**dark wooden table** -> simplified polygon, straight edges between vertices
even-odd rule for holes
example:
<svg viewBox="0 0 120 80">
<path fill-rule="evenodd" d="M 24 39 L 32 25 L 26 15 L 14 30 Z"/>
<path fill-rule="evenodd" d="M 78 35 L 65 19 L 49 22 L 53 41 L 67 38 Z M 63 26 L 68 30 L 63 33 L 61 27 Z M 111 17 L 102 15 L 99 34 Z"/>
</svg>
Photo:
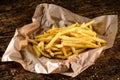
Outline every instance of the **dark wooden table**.
<svg viewBox="0 0 120 80">
<path fill-rule="evenodd" d="M 119 23 L 120 25 L 120 0 L 22 0 L 0 0 L 0 60 L 7 46 L 14 34 L 16 28 L 22 27 L 24 25 L 32 22 L 31 19 L 32 16 L 34 12 L 36 6 L 41 3 L 51 3 L 59 5 L 67 9 L 71 10 L 71 11 L 80 15 L 85 16 L 89 18 L 93 18 L 98 16 L 110 14 L 117 14 L 119 19 Z M 6 63 L 0 62 L 0 80 L 120 80 L 120 26 L 119 26 L 118 35 L 117 33 L 116 39 L 114 45 L 111 49 L 106 50 L 104 54 L 98 59 L 96 61 L 94 65 L 93 65 L 83 72 L 76 77 L 74 78 L 69 77 L 58 74 L 45 75 L 41 74 L 37 74 L 29 72 L 24 70 L 21 65 L 15 62 L 4 62 Z"/>
</svg>

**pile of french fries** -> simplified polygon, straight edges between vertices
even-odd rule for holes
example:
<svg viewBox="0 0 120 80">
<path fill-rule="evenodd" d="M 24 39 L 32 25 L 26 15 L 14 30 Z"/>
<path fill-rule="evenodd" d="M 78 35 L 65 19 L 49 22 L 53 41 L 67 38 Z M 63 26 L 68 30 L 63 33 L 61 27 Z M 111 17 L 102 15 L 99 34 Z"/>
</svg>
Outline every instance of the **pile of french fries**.
<svg viewBox="0 0 120 80">
<path fill-rule="evenodd" d="M 46 56 L 44 57 L 51 58 L 64 59 L 68 59 L 73 56 L 76 55 L 77 55 L 89 49 L 96 48 L 98 48 L 107 43 L 106 42 L 106 41 L 97 37 L 95 31 L 93 31 L 93 29 L 92 25 L 94 21 L 91 21 L 91 22 L 79 24 L 80 23 L 76 23 L 66 27 L 58 28 L 54 26 L 53 27 L 42 34 L 36 36 L 32 39 L 30 39 L 28 40 L 30 44 L 31 46 L 32 44 L 32 48 L 35 53 L 36 53 L 37 57 Z"/>
</svg>

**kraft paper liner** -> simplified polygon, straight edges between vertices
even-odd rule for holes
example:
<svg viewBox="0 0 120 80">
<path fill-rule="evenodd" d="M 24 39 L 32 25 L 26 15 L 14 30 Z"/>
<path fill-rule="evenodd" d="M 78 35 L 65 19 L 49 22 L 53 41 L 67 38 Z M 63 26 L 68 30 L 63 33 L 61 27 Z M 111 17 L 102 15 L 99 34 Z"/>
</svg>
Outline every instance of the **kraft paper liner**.
<svg viewBox="0 0 120 80">
<path fill-rule="evenodd" d="M 118 16 L 116 15 L 105 15 L 91 19 L 75 14 L 59 6 L 52 4 L 45 4 L 45 3 L 37 6 L 34 14 L 32 18 L 32 20 L 33 22 L 22 27 L 16 30 L 15 34 L 11 40 L 4 54 L 3 53 L 2 61 L 14 61 L 18 62 L 22 65 L 24 69 L 30 71 L 30 72 L 47 74 L 58 73 L 69 76 L 74 77 L 81 73 L 82 72 L 90 66 L 94 64 L 95 61 L 105 49 L 111 48 L 113 46 L 116 35 L 118 28 Z M 51 59 L 43 57 L 37 58 L 36 56 L 35 58 L 34 52 L 33 52 L 28 44 L 27 40 L 30 38 L 32 38 L 36 35 L 41 34 L 45 31 L 51 28 L 52 24 L 53 25 L 60 27 L 63 27 L 72 24 L 76 22 L 80 23 L 87 22 L 92 21 L 90 20 L 95 20 L 95 22 L 93 25 L 94 30 L 97 32 L 97 36 L 107 41 L 107 43 L 106 45 L 96 49 L 92 49 L 79 54 L 78 56 L 75 56 L 67 60 Z"/>
</svg>

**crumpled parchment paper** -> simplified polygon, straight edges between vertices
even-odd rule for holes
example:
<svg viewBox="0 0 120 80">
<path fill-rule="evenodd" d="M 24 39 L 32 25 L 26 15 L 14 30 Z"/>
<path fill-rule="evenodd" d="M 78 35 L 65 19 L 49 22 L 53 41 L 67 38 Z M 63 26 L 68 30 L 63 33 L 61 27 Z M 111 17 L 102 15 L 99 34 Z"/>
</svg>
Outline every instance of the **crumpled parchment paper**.
<svg viewBox="0 0 120 80">
<path fill-rule="evenodd" d="M 15 61 L 20 63 L 24 68 L 26 70 L 36 73 L 42 73 L 47 74 L 54 73 L 58 73 L 69 76 L 74 77 L 76 76 L 83 71 L 93 64 L 94 64 L 95 60 L 99 57 L 103 50 L 110 48 L 113 46 L 115 38 L 118 28 L 118 22 L 117 15 L 105 15 L 91 19 L 75 14 L 59 6 L 51 4 L 44 4 L 46 3 L 38 5 L 32 18 L 32 20 L 33 22 L 22 27 L 16 30 L 15 34 L 8 46 L 4 54 L 3 53 L 2 61 Z M 28 46 L 27 39 L 32 38 L 33 38 L 33 36 L 43 33 L 45 30 L 50 29 L 52 25 L 55 25 L 59 27 L 63 27 L 74 23 L 77 22 L 81 23 L 91 21 L 91 20 L 95 20 L 95 22 L 93 25 L 95 30 L 100 38 L 104 39 L 108 42 L 107 43 L 106 45 L 96 49 L 92 49 L 88 51 L 82 53 L 77 56 L 70 58 L 72 59 L 67 60 L 49 59 L 44 57 L 38 58 L 35 57 L 32 52 Z"/>
</svg>

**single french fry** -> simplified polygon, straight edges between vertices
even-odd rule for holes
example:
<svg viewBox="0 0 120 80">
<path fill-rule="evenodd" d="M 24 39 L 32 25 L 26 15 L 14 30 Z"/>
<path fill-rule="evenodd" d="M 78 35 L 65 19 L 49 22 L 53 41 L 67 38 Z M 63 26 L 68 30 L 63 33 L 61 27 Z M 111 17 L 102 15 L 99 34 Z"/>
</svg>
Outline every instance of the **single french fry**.
<svg viewBox="0 0 120 80">
<path fill-rule="evenodd" d="M 60 51 L 58 52 L 54 52 L 54 55 L 62 55 L 64 53 Z"/>
<path fill-rule="evenodd" d="M 73 28 L 67 30 L 63 30 L 61 33 L 62 35 L 70 32 L 74 31 L 78 29 L 77 27 Z"/>
<path fill-rule="evenodd" d="M 38 58 L 39 56 L 40 58 L 41 54 L 36 45 L 33 45 L 33 48 Z"/>
<path fill-rule="evenodd" d="M 37 36 L 35 36 L 35 39 L 45 37 L 49 36 L 50 34 L 45 33 Z"/>
<path fill-rule="evenodd" d="M 59 51 L 59 48 L 58 48 L 54 46 L 50 48 L 52 49 L 50 50 L 55 51 Z"/>
<path fill-rule="evenodd" d="M 86 27 L 85 23 L 82 23 L 80 27 L 84 28 L 85 27 Z"/>
<path fill-rule="evenodd" d="M 41 41 L 41 49 L 44 50 L 44 43 L 45 42 Z"/>
<path fill-rule="evenodd" d="M 64 36 L 60 36 L 60 39 L 62 39 L 62 41 L 82 41 L 80 42 L 86 41 L 84 40 L 88 38 L 83 37 L 81 38 L 72 37 Z M 83 39 L 83 38 L 84 38 L 84 39 Z"/>
<path fill-rule="evenodd" d="M 60 48 L 64 47 L 60 44 L 55 44 L 55 47 Z"/>
<path fill-rule="evenodd" d="M 96 37 L 92 37 L 92 39 L 101 43 L 106 43 L 106 41 L 102 39 Z"/>
<path fill-rule="evenodd" d="M 66 56 L 62 55 L 56 55 L 55 57 L 59 59 L 66 59 Z"/>
<path fill-rule="evenodd" d="M 75 55 L 76 51 L 75 47 L 71 47 L 71 48 L 72 51 Z"/>
<path fill-rule="evenodd" d="M 44 42 L 42 41 L 40 42 L 39 42 L 37 46 L 40 47 L 44 46 Z"/>
<path fill-rule="evenodd" d="M 84 37 L 80 34 L 75 32 L 71 32 L 73 33 L 70 33 L 71 37 L 81 38 Z"/>
<path fill-rule="evenodd" d="M 85 48 L 87 46 L 81 45 L 79 45 L 72 43 L 63 42 L 62 44 L 61 42 L 62 46 L 73 47 Z"/>
<path fill-rule="evenodd" d="M 82 36 L 84 34 L 85 36 L 87 35 L 87 36 L 96 36 L 96 33 L 90 30 L 80 30 L 77 32 L 80 33 Z M 85 35 L 86 34 L 86 35 Z"/>
<path fill-rule="evenodd" d="M 49 42 L 53 37 L 53 35 L 43 38 L 38 38 L 34 40 L 38 41 Z"/>
<path fill-rule="evenodd" d="M 28 42 L 35 44 L 39 44 L 34 40 L 32 39 L 28 39 Z"/>
<path fill-rule="evenodd" d="M 62 47 L 62 51 L 65 57 L 66 55 L 67 57 L 67 52 L 65 48 L 66 47 Z"/>
<path fill-rule="evenodd" d="M 72 47 L 85 48 L 98 48 L 100 46 L 97 45 L 93 45 L 95 46 L 88 44 L 79 44 L 79 45 L 75 43 L 71 43 L 63 42 L 62 45 L 65 46 Z"/>
<path fill-rule="evenodd" d="M 61 30 L 58 28 L 51 28 L 53 29 L 50 29 L 46 32 L 53 33 L 51 34 L 59 32 Z"/>
<path fill-rule="evenodd" d="M 86 48 L 82 48 L 75 51 L 77 52 L 74 53 L 78 54 L 84 51 L 85 51 Z"/>
<path fill-rule="evenodd" d="M 89 22 L 84 25 L 88 26 L 94 23 L 96 21 L 93 20 Z"/>
</svg>

